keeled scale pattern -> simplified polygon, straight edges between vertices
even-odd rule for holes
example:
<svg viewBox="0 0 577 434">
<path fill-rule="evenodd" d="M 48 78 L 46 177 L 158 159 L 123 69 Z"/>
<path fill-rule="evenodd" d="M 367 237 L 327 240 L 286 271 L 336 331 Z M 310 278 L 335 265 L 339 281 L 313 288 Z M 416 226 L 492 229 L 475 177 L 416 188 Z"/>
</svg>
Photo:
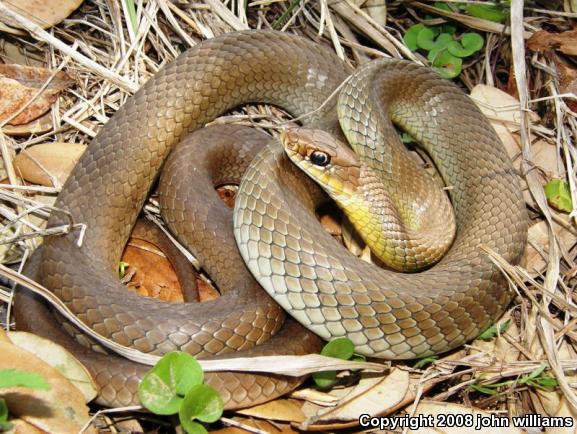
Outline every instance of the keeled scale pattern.
<svg viewBox="0 0 577 434">
<path fill-rule="evenodd" d="M 519 260 L 526 242 L 527 218 L 519 184 L 510 160 L 490 124 L 470 100 L 454 85 L 427 69 L 404 61 L 384 60 L 369 64 L 358 70 L 340 95 L 341 111 L 347 114 L 347 125 L 358 135 L 372 138 L 363 153 L 377 157 L 383 153 L 376 146 L 383 141 L 378 134 L 391 128 L 387 126 L 375 126 L 372 121 L 387 122 L 385 116 L 402 125 L 427 148 L 450 190 L 457 223 L 457 236 L 448 254 L 430 270 L 415 274 L 400 274 L 377 268 L 351 256 L 320 228 L 312 212 L 314 205 L 307 191 L 299 188 L 299 177 L 274 146 L 269 146 L 253 163 L 246 174 L 237 197 L 235 212 L 235 236 L 247 265 L 263 286 L 293 317 L 325 339 L 346 336 L 354 342 L 357 351 L 367 355 L 392 359 L 414 358 L 449 350 L 475 337 L 502 313 L 511 296 L 504 278 L 480 248 L 487 245 L 512 263 Z M 271 218 L 264 224 L 262 209 Z M 404 173 L 406 182 L 411 182 L 411 173 Z M 384 115 L 375 116 L 375 110 L 384 110 Z"/>
<path fill-rule="evenodd" d="M 42 283 L 57 294 L 81 320 L 104 336 L 142 351 L 160 354 L 170 351 L 183 350 L 202 357 L 250 348 L 267 340 L 278 326 L 277 309 L 266 297 L 259 297 L 262 302 L 237 300 L 233 313 L 221 308 L 218 303 L 188 304 L 169 304 L 129 294 L 116 278 L 116 266 L 132 226 L 164 160 L 173 146 L 187 133 L 203 126 L 221 113 L 248 102 L 274 103 L 299 116 L 316 108 L 348 74 L 349 69 L 329 51 L 305 39 L 282 33 L 257 31 L 228 34 L 202 43 L 180 56 L 143 86 L 112 118 L 102 129 L 81 159 L 60 193 L 56 206 L 70 214 L 76 223 L 87 224 L 86 234 L 82 247 L 76 247 L 77 233 L 46 240 L 41 267 Z M 121 371 L 114 373 L 114 389 L 124 377 Z M 67 220 L 56 214 L 49 223 L 54 225 Z M 108 373 L 108 367 L 99 367 Z"/>
</svg>

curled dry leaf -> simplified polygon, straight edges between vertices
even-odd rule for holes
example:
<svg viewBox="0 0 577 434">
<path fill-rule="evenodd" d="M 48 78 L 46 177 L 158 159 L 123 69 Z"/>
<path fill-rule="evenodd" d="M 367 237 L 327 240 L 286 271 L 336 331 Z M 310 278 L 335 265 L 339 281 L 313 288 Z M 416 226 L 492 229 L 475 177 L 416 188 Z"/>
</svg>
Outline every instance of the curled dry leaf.
<svg viewBox="0 0 577 434">
<path fill-rule="evenodd" d="M 431 426 L 408 430 L 408 433 L 415 434 L 433 433 L 444 434 L 486 434 L 498 432 L 500 434 L 525 434 L 525 431 L 513 426 L 507 426 L 497 427 L 494 422 L 492 427 L 485 427 L 477 423 L 495 421 L 495 416 L 501 420 L 499 416 L 474 408 L 467 407 L 463 405 L 442 402 L 426 401 L 421 401 L 417 407 L 414 417 L 428 417 L 428 421 L 433 422 Z M 472 422 L 473 426 L 466 426 Z"/>
<path fill-rule="evenodd" d="M 32 146 L 20 152 L 14 159 L 14 167 L 17 173 L 25 180 L 32 183 L 52 187 L 58 188 L 62 186 L 70 174 L 79 159 L 86 149 L 86 145 L 55 142 L 57 143 L 49 143 Z"/>
<path fill-rule="evenodd" d="M 527 46 L 530 50 L 539 51 L 557 50 L 565 54 L 573 56 L 577 56 L 577 30 L 566 31 L 561 33 L 550 33 L 544 30 L 535 32 L 527 42 Z"/>
<path fill-rule="evenodd" d="M 0 341 L 0 369 L 15 369 L 37 373 L 50 385 L 50 390 L 41 390 L 19 387 L 2 389 L 0 395 L 6 402 L 11 414 L 19 417 L 37 428 L 48 433 L 60 434 L 65 433 L 77 433 L 89 421 L 88 408 L 84 403 L 84 397 L 81 392 L 68 381 L 60 372 L 31 353 L 12 344 Z M 86 432 L 94 432 L 90 430 Z"/>
<path fill-rule="evenodd" d="M 306 431 L 312 425 L 316 426 L 336 422 L 345 422 L 357 420 L 363 414 L 376 415 L 384 413 L 389 409 L 396 406 L 405 396 L 408 392 L 410 382 L 409 373 L 401 369 L 393 368 L 390 373 L 385 376 L 372 377 L 366 376 L 344 397 L 339 402 L 335 407 L 327 409 L 322 409 L 315 415 L 310 417 L 298 427 Z"/>
<path fill-rule="evenodd" d="M 147 241 L 131 237 L 121 260 L 129 265 L 126 273 L 130 273 L 130 280 L 127 285 L 131 289 L 140 295 L 160 299 L 166 301 L 170 301 L 183 302 L 183 296 L 181 287 L 174 269 L 170 262 L 158 247 Z"/>
<path fill-rule="evenodd" d="M 17 0 L 5 0 L 4 2 L 13 10 L 41 27 L 45 29 L 53 26 L 61 22 L 80 6 L 83 0 Z M 16 29 L 21 28 L 18 24 L 4 17 L 3 18 L 4 24 Z M 3 28 L 3 30 L 10 32 L 10 29 Z"/>
<path fill-rule="evenodd" d="M 27 332 L 18 332 L 14 331 L 7 334 L 14 345 L 32 353 L 37 357 L 56 369 L 74 385 L 77 387 L 84 396 L 85 402 L 91 402 L 97 395 L 97 387 L 91 376 L 81 363 L 70 353 L 67 350 L 51 341 Z"/>
<path fill-rule="evenodd" d="M 36 93 L 44 86 L 53 73 L 48 69 L 13 64 L 11 65 L 0 65 L 0 123 L 7 121 L 11 125 L 22 125 L 28 123 L 46 113 L 57 98 L 58 93 L 72 84 L 68 75 L 63 72 L 58 72 L 39 95 L 35 97 Z"/>
</svg>

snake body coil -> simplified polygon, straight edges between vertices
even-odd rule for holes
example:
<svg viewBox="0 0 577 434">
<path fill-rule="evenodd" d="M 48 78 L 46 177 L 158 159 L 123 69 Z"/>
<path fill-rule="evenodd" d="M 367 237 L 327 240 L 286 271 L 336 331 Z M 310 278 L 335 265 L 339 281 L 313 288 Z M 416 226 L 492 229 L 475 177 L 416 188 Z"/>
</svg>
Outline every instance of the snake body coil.
<svg viewBox="0 0 577 434">
<path fill-rule="evenodd" d="M 414 132 L 408 120 L 409 131 L 427 146 L 451 191 L 457 222 L 457 238 L 448 255 L 429 271 L 412 275 L 400 275 L 378 269 L 355 260 L 320 229 L 311 212 L 320 198 L 318 191 L 288 160 L 279 146 L 269 145 L 254 160 L 238 194 L 235 215 L 236 239 L 249 269 L 270 294 L 300 322 L 324 338 L 349 336 L 361 352 L 382 357 L 404 358 L 445 351 L 473 337 L 501 313 L 509 300 L 504 280 L 479 247 L 486 244 L 512 262 L 520 257 L 526 236 L 524 207 L 518 183 L 501 144 L 490 126 L 471 102 L 453 85 L 420 68 L 403 62 L 390 62 L 383 77 L 372 77 L 370 68 L 365 71 L 369 79 L 385 80 L 377 93 L 379 99 L 389 96 L 391 86 L 404 90 L 401 98 L 392 91 L 393 102 L 387 111 L 397 123 L 413 117 L 418 120 Z M 179 349 L 206 356 L 252 347 L 267 340 L 281 325 L 272 302 L 254 303 L 257 297 L 229 302 L 235 312 L 223 311 L 220 305 L 170 305 L 128 294 L 117 281 L 116 266 L 131 229 L 169 151 L 187 133 L 197 129 L 228 110 L 250 101 L 277 104 L 297 116 L 317 109 L 349 74 L 349 68 L 326 49 L 302 38 L 276 32 L 250 31 L 224 35 L 197 45 L 157 73 L 108 122 L 93 141 L 61 191 L 56 206 L 88 226 L 82 248 L 76 247 L 77 234 L 46 239 L 39 272 L 43 284 L 55 292 L 86 324 L 115 341 L 146 352 L 161 353 Z M 103 367 L 103 359 L 96 357 L 100 371 L 107 371 L 108 387 L 123 393 L 122 403 L 127 403 L 141 370 L 113 363 Z M 363 104 L 352 94 L 347 96 L 358 119 L 364 119 Z M 359 94 L 364 97 L 372 91 L 364 87 Z M 53 216 L 51 224 L 60 222 Z"/>
</svg>

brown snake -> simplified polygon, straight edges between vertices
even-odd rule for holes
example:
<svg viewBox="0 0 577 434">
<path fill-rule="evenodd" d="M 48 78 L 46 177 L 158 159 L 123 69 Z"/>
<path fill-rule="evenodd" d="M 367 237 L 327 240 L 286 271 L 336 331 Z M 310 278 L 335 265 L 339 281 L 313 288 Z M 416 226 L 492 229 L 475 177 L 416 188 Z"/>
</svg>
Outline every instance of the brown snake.
<svg viewBox="0 0 577 434">
<path fill-rule="evenodd" d="M 312 212 L 322 196 L 288 159 L 278 145 L 270 145 L 257 155 L 241 184 L 235 210 L 235 234 L 241 253 L 251 271 L 268 292 L 300 322 L 325 339 L 347 335 L 364 354 L 390 358 L 410 358 L 449 350 L 474 337 L 500 315 L 510 300 L 504 279 L 480 247 L 486 245 L 513 263 L 520 259 L 526 240 L 526 217 L 518 181 L 506 153 L 486 119 L 457 87 L 424 68 L 392 59 L 381 68 L 363 67 L 356 88 L 341 95 L 352 118 L 351 127 L 357 135 L 391 133 L 389 117 L 423 143 L 450 189 L 458 232 L 449 253 L 430 270 L 409 275 L 378 269 L 352 257 L 321 229 Z M 329 51 L 307 40 L 282 33 L 251 31 L 224 35 L 197 45 L 160 71 L 116 113 L 96 137 L 63 188 L 56 206 L 70 212 L 76 222 L 86 223 L 88 229 L 81 249 L 75 246 L 77 234 L 47 239 L 40 267 L 41 282 L 55 292 L 89 326 L 120 343 L 156 353 L 180 349 L 206 355 L 245 348 L 268 339 L 281 324 L 261 306 L 236 301 L 239 311 L 225 313 L 204 304 L 192 314 L 190 305 L 168 305 L 127 294 L 120 286 L 114 271 L 127 238 L 168 151 L 188 132 L 198 129 L 222 113 L 246 102 L 265 102 L 280 106 L 297 116 L 316 110 L 348 75 L 349 69 Z M 109 385 L 119 386 L 127 398 L 136 381 L 136 370 L 118 365 L 109 377 Z M 363 122 L 369 118 L 366 101 L 374 98 L 384 105 L 384 126 L 372 130 Z M 335 130 L 334 115 L 323 122 Z M 317 123 L 324 113 L 306 123 Z"/>
</svg>

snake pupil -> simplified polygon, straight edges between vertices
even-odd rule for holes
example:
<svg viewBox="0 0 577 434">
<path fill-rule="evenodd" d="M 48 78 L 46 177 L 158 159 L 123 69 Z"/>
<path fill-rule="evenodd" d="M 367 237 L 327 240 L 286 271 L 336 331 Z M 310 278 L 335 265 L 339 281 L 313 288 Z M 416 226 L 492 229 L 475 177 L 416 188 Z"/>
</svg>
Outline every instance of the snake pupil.
<svg viewBox="0 0 577 434">
<path fill-rule="evenodd" d="M 320 151 L 314 151 L 310 156 L 310 160 L 312 164 L 323 167 L 328 165 L 330 162 L 330 156 L 324 152 Z"/>
</svg>

